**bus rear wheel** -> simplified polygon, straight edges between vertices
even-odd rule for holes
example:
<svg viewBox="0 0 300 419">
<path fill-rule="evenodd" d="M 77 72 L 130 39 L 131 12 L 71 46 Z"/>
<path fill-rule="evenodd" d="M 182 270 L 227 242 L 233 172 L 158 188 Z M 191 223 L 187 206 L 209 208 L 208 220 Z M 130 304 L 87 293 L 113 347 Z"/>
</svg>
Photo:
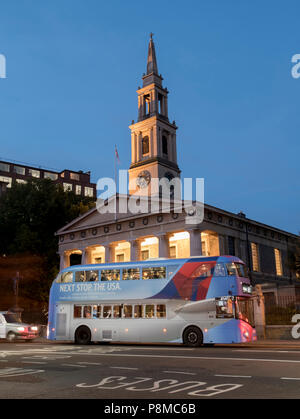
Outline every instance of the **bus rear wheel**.
<svg viewBox="0 0 300 419">
<path fill-rule="evenodd" d="M 190 326 L 184 331 L 183 336 L 183 342 L 186 346 L 193 347 L 198 347 L 202 345 L 203 343 L 203 335 L 201 331 L 198 327 L 192 326 Z"/>
<path fill-rule="evenodd" d="M 78 344 L 83 345 L 87 345 L 91 343 L 91 333 L 90 329 L 86 326 L 81 326 L 76 330 L 75 335 L 75 343 Z"/>
</svg>

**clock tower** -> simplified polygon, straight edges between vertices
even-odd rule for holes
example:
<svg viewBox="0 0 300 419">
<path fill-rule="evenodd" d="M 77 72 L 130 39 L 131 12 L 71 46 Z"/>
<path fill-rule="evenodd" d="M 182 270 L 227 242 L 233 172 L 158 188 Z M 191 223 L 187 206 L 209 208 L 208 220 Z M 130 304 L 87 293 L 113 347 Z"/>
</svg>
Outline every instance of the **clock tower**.
<svg viewBox="0 0 300 419">
<path fill-rule="evenodd" d="M 129 170 L 129 194 L 135 193 L 142 196 L 153 195 L 159 195 L 159 191 L 152 181 L 152 190 L 151 187 L 151 180 L 156 179 L 166 178 L 170 180 L 175 177 L 180 177 L 180 171 L 177 164 L 176 137 L 176 132 L 177 128 L 174 122 L 170 123 L 168 116 L 168 90 L 162 86 L 162 76 L 158 73 L 158 69 L 154 43 L 152 38 L 153 34 L 150 34 L 147 63 L 147 72 L 142 76 L 143 86 L 137 90 L 138 98 L 138 119 L 136 123 L 133 122 L 129 127 L 131 131 L 131 164 Z"/>
</svg>

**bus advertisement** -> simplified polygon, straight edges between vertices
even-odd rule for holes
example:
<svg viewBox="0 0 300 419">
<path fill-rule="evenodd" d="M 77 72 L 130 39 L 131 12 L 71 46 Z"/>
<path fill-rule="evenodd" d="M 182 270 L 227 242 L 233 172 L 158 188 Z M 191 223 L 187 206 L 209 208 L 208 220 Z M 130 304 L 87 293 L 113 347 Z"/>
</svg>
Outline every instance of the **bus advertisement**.
<svg viewBox="0 0 300 419">
<path fill-rule="evenodd" d="M 220 256 L 216 257 L 192 257 L 185 259 L 160 259 L 143 261 L 72 266 L 61 271 L 53 283 L 50 292 L 47 338 L 55 341 L 70 340 L 82 345 L 92 342 L 105 342 L 182 343 L 188 346 L 201 346 L 202 344 L 251 342 L 257 339 L 254 324 L 252 289 L 246 266 L 239 258 L 231 256 Z"/>
</svg>

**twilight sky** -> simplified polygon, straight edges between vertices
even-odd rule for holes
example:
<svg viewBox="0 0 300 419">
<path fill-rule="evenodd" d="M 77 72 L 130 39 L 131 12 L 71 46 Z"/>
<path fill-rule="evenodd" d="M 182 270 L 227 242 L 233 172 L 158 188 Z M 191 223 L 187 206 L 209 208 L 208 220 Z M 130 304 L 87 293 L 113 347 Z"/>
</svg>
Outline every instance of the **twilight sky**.
<svg viewBox="0 0 300 419">
<path fill-rule="evenodd" d="M 0 23 L 0 54 L 5 55 L 7 62 L 7 78 L 0 81 L 0 160 L 10 159 L 49 168 L 91 171 L 94 183 L 101 177 L 114 177 L 114 145 L 117 144 L 122 169 L 128 169 L 130 162 L 130 122 L 137 119 L 137 87 L 142 84 L 141 77 L 146 70 L 146 61 L 149 33 L 153 31 L 159 70 L 169 91 L 169 119 L 178 125 L 177 138 L 178 161 L 184 177 L 205 177 L 205 203 L 234 212 L 244 211 L 249 218 L 295 233 L 300 232 L 300 170 L 299 166 L 300 146 L 300 79 L 294 79 L 291 74 L 293 54 L 300 54 L 299 0 L 278 1 L 274 0 L 186 0 L 154 0 L 150 2 L 114 0 L 10 0 L 1 2 Z"/>
</svg>

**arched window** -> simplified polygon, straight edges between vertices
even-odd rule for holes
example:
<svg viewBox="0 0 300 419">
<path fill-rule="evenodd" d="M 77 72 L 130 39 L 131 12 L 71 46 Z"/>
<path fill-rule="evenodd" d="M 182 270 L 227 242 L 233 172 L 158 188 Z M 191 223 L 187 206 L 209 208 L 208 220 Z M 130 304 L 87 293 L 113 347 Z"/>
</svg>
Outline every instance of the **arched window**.
<svg viewBox="0 0 300 419">
<path fill-rule="evenodd" d="M 147 136 L 143 137 L 142 142 L 142 154 L 145 155 L 149 153 L 149 138 L 150 137 Z"/>
</svg>

